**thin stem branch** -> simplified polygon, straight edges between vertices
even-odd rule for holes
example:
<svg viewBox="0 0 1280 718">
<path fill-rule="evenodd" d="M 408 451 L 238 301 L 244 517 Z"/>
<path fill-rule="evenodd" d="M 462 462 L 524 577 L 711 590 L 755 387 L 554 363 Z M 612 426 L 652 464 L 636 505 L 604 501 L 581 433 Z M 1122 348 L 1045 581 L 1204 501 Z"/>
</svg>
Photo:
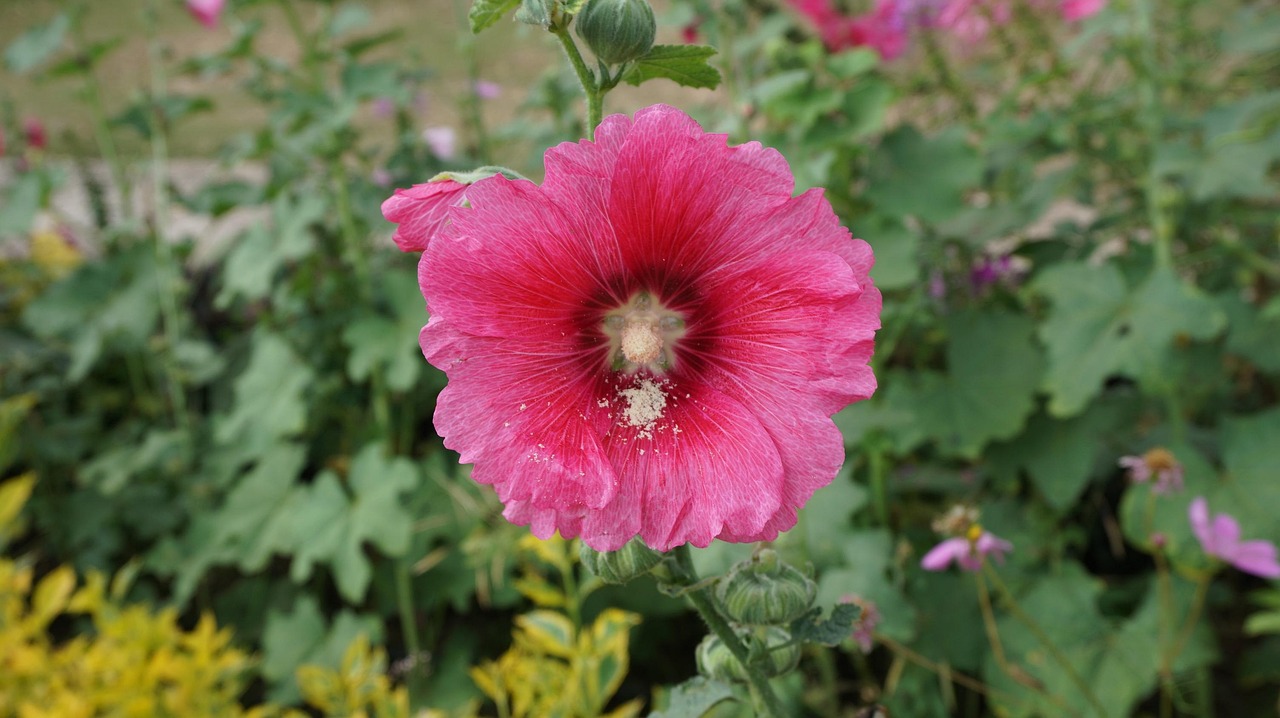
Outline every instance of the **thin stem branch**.
<svg viewBox="0 0 1280 718">
<path fill-rule="evenodd" d="M 554 23 L 550 29 L 560 42 L 565 53 L 572 66 L 585 93 L 587 104 L 587 116 L 586 137 L 589 141 L 594 140 L 594 131 L 601 121 L 603 112 L 603 95 L 599 81 L 587 66 L 567 27 Z"/>
<path fill-rule="evenodd" d="M 164 67 L 164 52 L 158 29 L 158 0 L 153 0 L 144 12 L 146 17 L 151 88 L 149 109 L 153 199 L 151 231 L 156 262 L 157 287 L 160 303 L 162 327 L 166 343 L 166 355 L 161 358 L 175 425 L 186 430 L 190 425 L 185 392 L 173 366 L 172 357 L 180 342 L 181 332 L 177 295 L 178 269 L 164 231 L 169 225 L 167 120 L 163 102 L 167 95 L 167 79 Z"/>
<path fill-rule="evenodd" d="M 788 714 L 767 680 L 752 661 L 748 651 L 719 609 L 712 590 L 708 585 L 694 590 L 690 590 L 685 594 L 706 623 L 744 668 L 755 696 L 765 711 L 760 714 L 766 718 L 783 718 Z M 683 585 L 695 584 L 697 578 L 687 544 L 673 550 Z"/>
<path fill-rule="evenodd" d="M 1109 714 L 1090 686 L 1086 683 L 1066 656 L 1030 615 L 1026 613 L 1000 578 L 997 572 L 984 562 L 982 571 L 991 581 L 1011 612 L 1042 644 L 1067 675 L 1073 684 L 1101 718 L 1107 718 Z"/>
</svg>

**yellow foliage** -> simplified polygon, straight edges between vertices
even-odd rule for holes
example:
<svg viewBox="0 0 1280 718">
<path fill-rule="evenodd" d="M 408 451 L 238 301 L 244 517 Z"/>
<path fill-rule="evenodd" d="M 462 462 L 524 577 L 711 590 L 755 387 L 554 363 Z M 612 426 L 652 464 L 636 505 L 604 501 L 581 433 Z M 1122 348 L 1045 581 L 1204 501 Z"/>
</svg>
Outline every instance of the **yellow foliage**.
<svg viewBox="0 0 1280 718">
<path fill-rule="evenodd" d="M 124 568 L 109 589 L 104 575 L 91 573 L 81 586 L 72 568 L 60 566 L 36 581 L 33 568 L 7 557 L 0 557 L 0 718 L 152 718 L 156 716 L 238 718 L 307 718 L 307 714 L 269 704 L 246 709 L 239 704 L 254 660 L 232 645 L 230 629 L 219 629 L 211 615 L 205 614 L 189 632 L 180 626 L 176 609 L 153 611 L 143 605 L 120 605 L 130 571 Z M 407 690 L 393 687 L 385 674 L 386 655 L 362 638 L 347 649 L 340 672 L 309 665 L 298 669 L 298 679 L 308 704 L 335 718 L 411 718 Z M 0 484 L 0 536 L 14 525 L 35 481 L 29 474 Z M 88 616 L 94 630 L 56 645 L 47 631 L 51 623 L 61 617 Z"/>
<path fill-rule="evenodd" d="M 576 545 L 557 536 L 545 541 L 530 536 L 521 541 L 519 548 L 558 571 L 566 588 L 558 588 L 528 565 L 517 587 L 537 605 L 545 607 L 517 617 L 511 648 L 495 661 L 488 661 L 471 669 L 470 675 L 481 691 L 498 705 L 501 713 L 516 718 L 630 718 L 639 715 L 642 705 L 639 700 L 631 701 L 606 714 L 603 710 L 624 679 L 629 666 L 629 630 L 640 622 L 639 615 L 617 609 L 605 609 L 589 627 L 579 628 L 570 616 L 547 608 L 564 609 L 579 606 L 583 596 L 573 595 L 580 583 L 573 579 L 577 557 Z"/>
</svg>

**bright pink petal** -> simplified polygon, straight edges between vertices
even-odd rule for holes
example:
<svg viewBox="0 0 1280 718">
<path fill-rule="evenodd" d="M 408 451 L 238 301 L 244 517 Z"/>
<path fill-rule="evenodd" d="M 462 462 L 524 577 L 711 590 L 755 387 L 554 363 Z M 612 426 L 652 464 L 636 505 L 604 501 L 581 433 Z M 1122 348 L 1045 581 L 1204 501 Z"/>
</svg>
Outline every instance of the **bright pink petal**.
<svg viewBox="0 0 1280 718">
<path fill-rule="evenodd" d="M 976 553 L 982 556 L 990 556 L 999 563 L 1003 561 L 1005 554 L 1013 551 L 1013 544 L 988 532 L 983 532 L 979 537 L 975 543 L 975 547 Z"/>
<path fill-rule="evenodd" d="M 1188 511 L 1189 519 L 1193 531 L 1206 553 L 1212 553 L 1212 547 L 1215 545 L 1207 501 L 1204 497 L 1197 497 L 1190 503 Z"/>
<path fill-rule="evenodd" d="M 637 534 L 653 548 L 768 539 L 794 524 L 798 507 L 835 476 L 843 456 L 843 442 L 829 416 L 849 402 L 868 396 L 876 384 L 867 367 L 881 302 L 867 275 L 872 262 L 869 248 L 840 227 L 819 191 L 792 198 L 793 179 L 782 156 L 755 143 L 729 148 L 723 135 L 710 135 L 677 109 L 657 105 L 629 118 L 614 115 L 601 123 L 594 142 L 563 144 L 547 152 L 544 186 L 497 177 L 475 183 L 425 250 L 418 277 L 433 318 L 420 338 L 427 358 L 450 376 L 436 410 L 437 431 L 474 467 L 475 480 L 495 486 L 508 518 L 544 537 L 557 530 L 604 551 L 617 548 Z M 619 369 L 605 333 L 605 315 L 639 294 L 651 296 L 683 322 L 662 368 Z"/>
<path fill-rule="evenodd" d="M 398 189 L 381 206 L 382 213 L 387 220 L 399 225 L 392 239 L 403 252 L 422 252 L 439 232 L 448 217 L 448 208 L 463 202 L 466 185 L 450 180 L 442 180 L 415 185 L 407 189 Z"/>
<path fill-rule="evenodd" d="M 1100 12 L 1107 5 L 1107 0 L 1062 0 L 1060 8 L 1064 19 L 1070 22 L 1080 21 Z"/>
<path fill-rule="evenodd" d="M 186 0 L 186 6 L 189 12 L 202 24 L 211 29 L 216 28 L 226 0 Z"/>
<path fill-rule="evenodd" d="M 944 540 L 928 552 L 921 560 L 921 565 L 925 570 L 934 571 L 944 571 L 953 561 L 960 561 L 969 555 L 970 551 L 969 543 L 965 538 L 955 537 Z"/>
<path fill-rule="evenodd" d="M 1251 574 L 1270 579 L 1280 578 L 1280 564 L 1277 560 L 1277 548 L 1272 542 L 1261 540 L 1251 540 L 1239 544 L 1227 559 L 1233 565 L 1240 570 Z"/>
<path fill-rule="evenodd" d="M 1228 514 L 1219 514 L 1213 518 L 1211 531 L 1213 539 L 1212 551 L 1206 547 L 1206 552 L 1216 555 L 1224 559 L 1231 554 L 1239 544 L 1240 530 L 1238 522 Z"/>
</svg>

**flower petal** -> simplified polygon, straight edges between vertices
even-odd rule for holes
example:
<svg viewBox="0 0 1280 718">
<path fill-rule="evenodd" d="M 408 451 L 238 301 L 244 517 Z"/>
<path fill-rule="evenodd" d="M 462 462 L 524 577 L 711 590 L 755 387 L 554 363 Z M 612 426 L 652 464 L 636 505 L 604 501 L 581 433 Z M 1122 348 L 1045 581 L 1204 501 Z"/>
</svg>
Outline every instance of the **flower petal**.
<svg viewBox="0 0 1280 718">
<path fill-rule="evenodd" d="M 399 224 L 392 239 L 403 252 L 420 252 L 425 250 L 432 239 L 437 235 L 448 216 L 448 207 L 461 203 L 466 185 L 450 180 L 445 180 L 415 185 L 407 189 L 398 189 L 380 206 L 386 220 Z"/>
<path fill-rule="evenodd" d="M 1188 511 L 1189 521 L 1193 531 L 1206 553 L 1214 553 L 1213 548 L 1215 544 L 1207 502 L 1204 497 L 1197 497 L 1190 503 Z"/>
<path fill-rule="evenodd" d="M 1239 543 L 1226 560 L 1240 570 L 1261 577 L 1271 579 L 1280 578 L 1280 564 L 1277 560 L 1277 548 L 1272 542 L 1261 540 L 1253 540 Z"/>
<path fill-rule="evenodd" d="M 959 561 L 968 556 L 970 551 L 969 543 L 965 538 L 953 537 L 943 541 L 930 550 L 921 560 L 921 565 L 925 570 L 934 571 L 944 571 L 952 561 Z"/>
</svg>

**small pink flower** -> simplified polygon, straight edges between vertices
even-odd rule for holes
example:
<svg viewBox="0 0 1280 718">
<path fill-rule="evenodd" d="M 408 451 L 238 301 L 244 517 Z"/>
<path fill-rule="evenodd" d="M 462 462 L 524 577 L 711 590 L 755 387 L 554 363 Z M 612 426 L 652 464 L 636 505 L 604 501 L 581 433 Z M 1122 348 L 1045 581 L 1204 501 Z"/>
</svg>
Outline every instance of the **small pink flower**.
<svg viewBox="0 0 1280 718">
<path fill-rule="evenodd" d="M 468 186 L 450 179 L 444 179 L 415 185 L 407 189 L 398 189 L 381 206 L 382 213 L 387 220 L 399 225 L 392 239 L 403 252 L 423 252 L 438 234 L 448 218 L 448 208 L 462 204 L 465 198 L 464 192 Z"/>
<path fill-rule="evenodd" d="M 978 524 L 973 524 L 969 529 L 966 536 L 949 538 L 938 544 L 923 557 L 921 563 L 922 568 L 929 571 L 943 571 L 954 561 L 964 570 L 974 572 L 980 570 L 984 557 L 989 555 L 998 562 L 1003 562 L 1004 555 L 1013 550 L 1013 544 L 981 529 Z"/>
<path fill-rule="evenodd" d="M 1076 22 L 1092 16 L 1101 11 L 1107 5 L 1107 0 L 1061 0 L 1060 8 L 1063 18 L 1069 22 Z"/>
<path fill-rule="evenodd" d="M 1189 519 L 1193 530 L 1206 554 L 1216 557 L 1244 572 L 1270 579 L 1280 578 L 1280 564 L 1277 560 L 1277 550 L 1275 544 L 1264 540 L 1240 541 L 1240 528 L 1238 522 L 1229 514 L 1219 514 L 1211 518 L 1205 497 L 1196 497 L 1189 506 Z"/>
<path fill-rule="evenodd" d="M 861 611 L 853 630 L 851 637 L 858 645 L 863 654 L 869 654 L 874 646 L 874 631 L 880 622 L 882 617 L 875 602 L 854 594 L 850 594 L 841 598 L 841 603 L 851 603 L 857 605 Z"/>
<path fill-rule="evenodd" d="M 503 88 L 497 83 L 491 81 L 481 80 L 476 80 L 473 85 L 473 91 L 477 97 L 483 100 L 491 100 L 500 97 Z"/>
<path fill-rule="evenodd" d="M 220 17 L 224 9 L 225 0 L 186 0 L 186 6 L 191 15 L 207 28 L 214 29 L 218 26 Z"/>
<path fill-rule="evenodd" d="M 701 22 L 701 18 L 695 18 L 695 20 L 684 26 L 681 30 L 681 37 L 683 42 L 687 44 L 696 44 L 699 39 L 699 31 Z"/>
<path fill-rule="evenodd" d="M 25 142 L 28 148 L 35 150 L 43 150 L 47 145 L 47 135 L 45 127 L 41 121 L 35 118 L 27 118 L 24 123 L 24 132 Z"/>
<path fill-rule="evenodd" d="M 422 132 L 422 136 L 430 151 L 438 158 L 445 161 L 453 159 L 456 155 L 456 132 L 452 127 L 444 126 L 428 127 Z"/>
<path fill-rule="evenodd" d="M 424 251 L 418 274 L 431 317 L 420 338 L 425 357 L 449 376 L 434 411 L 436 430 L 472 469 L 473 480 L 494 486 L 507 519 L 546 539 L 557 531 L 602 551 L 616 550 L 636 535 L 657 551 L 683 545 L 770 540 L 795 524 L 799 507 L 836 476 L 844 456 L 843 440 L 830 415 L 876 389 L 869 364 L 881 301 L 869 278 L 872 250 L 842 227 L 820 189 L 793 196 L 794 179 L 783 156 L 754 142 L 730 148 L 723 134 L 708 134 L 681 110 L 661 105 L 603 119 L 593 141 L 561 144 L 546 151 L 543 185 L 489 177 L 467 187 L 465 206 L 448 208 L 449 220 Z"/>
<path fill-rule="evenodd" d="M 1012 16 L 1012 9 L 1008 2 L 1000 0 L 951 0 L 938 16 L 937 26 L 949 31 L 963 43 L 973 45 L 984 41 L 991 30 L 992 24 L 1001 25 L 1007 24 Z"/>
<path fill-rule="evenodd" d="M 378 97 L 372 101 L 372 111 L 374 116 L 380 118 L 388 118 L 395 115 L 396 105 L 394 100 L 388 97 Z"/>
<path fill-rule="evenodd" d="M 1155 477 L 1152 491 L 1160 496 L 1179 491 L 1183 488 L 1183 468 L 1172 453 L 1162 447 L 1156 447 L 1139 456 L 1123 456 L 1118 461 L 1118 465 L 1128 470 L 1130 479 L 1134 483 L 1145 483 Z"/>
</svg>

